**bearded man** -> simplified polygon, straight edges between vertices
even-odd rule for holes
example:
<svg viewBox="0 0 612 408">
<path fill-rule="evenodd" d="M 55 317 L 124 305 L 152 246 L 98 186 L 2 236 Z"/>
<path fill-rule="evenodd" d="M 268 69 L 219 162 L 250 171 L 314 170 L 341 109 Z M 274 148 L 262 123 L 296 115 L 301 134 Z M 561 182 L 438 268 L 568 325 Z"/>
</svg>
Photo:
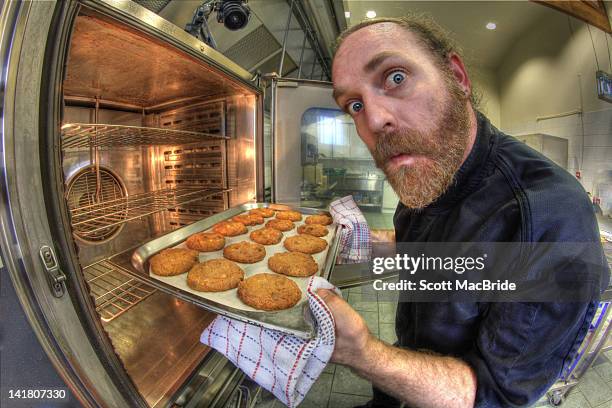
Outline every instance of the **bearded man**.
<svg viewBox="0 0 612 408">
<path fill-rule="evenodd" d="M 394 217 L 397 242 L 597 242 L 599 252 L 589 260 L 605 269 L 605 287 L 610 275 L 603 261 L 596 220 L 586 193 L 572 176 L 545 157 L 492 126 L 488 119 L 474 108 L 471 82 L 459 52 L 441 29 L 428 19 L 408 18 L 370 20 L 351 28 L 340 36 L 333 63 L 334 98 L 339 106 L 352 117 L 359 135 L 401 199 Z M 363 319 L 342 298 L 322 289 L 320 294 L 332 311 L 336 326 L 336 346 L 331 361 L 349 366 L 359 375 L 372 382 L 374 398 L 367 407 L 399 407 L 402 403 L 411 407 L 498 407 L 530 405 L 539 399 L 572 361 L 594 315 L 598 298 L 583 302 L 515 303 L 398 303 L 396 319 L 397 344 L 392 346 L 371 335 Z"/>
</svg>

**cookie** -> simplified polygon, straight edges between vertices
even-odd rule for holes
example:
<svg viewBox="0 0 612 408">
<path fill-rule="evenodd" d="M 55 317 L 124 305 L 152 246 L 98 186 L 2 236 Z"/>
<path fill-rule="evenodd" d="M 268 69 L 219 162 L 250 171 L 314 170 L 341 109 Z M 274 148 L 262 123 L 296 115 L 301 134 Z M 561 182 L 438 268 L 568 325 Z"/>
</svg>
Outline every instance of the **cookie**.
<svg viewBox="0 0 612 408">
<path fill-rule="evenodd" d="M 302 214 L 296 211 L 278 211 L 276 214 L 276 219 L 283 220 L 296 221 L 300 221 L 302 218 Z"/>
<path fill-rule="evenodd" d="M 239 235 L 247 232 L 247 227 L 243 223 L 231 221 L 226 221 L 216 224 L 212 229 L 213 231 L 219 234 L 226 236 L 230 236 L 230 237 Z"/>
<path fill-rule="evenodd" d="M 223 235 L 217 233 L 207 232 L 201 232 L 190 236 L 186 239 L 186 245 L 188 248 L 202 252 L 207 252 L 214 251 L 222 249 L 225 245 L 225 239 Z"/>
<path fill-rule="evenodd" d="M 315 215 L 311 215 L 307 217 L 306 216 L 305 223 L 307 224 L 311 224 L 328 225 L 332 224 L 333 220 L 329 215 L 322 214 L 319 214 Z"/>
<path fill-rule="evenodd" d="M 223 253 L 224 257 L 231 260 L 242 263 L 254 263 L 262 260 L 266 254 L 265 248 L 261 244 L 246 241 L 243 241 L 230 245 L 224 248 Z"/>
<path fill-rule="evenodd" d="M 300 234 L 306 234 L 311 235 L 317 237 L 322 237 L 328 234 L 328 228 L 322 225 L 316 224 L 311 224 L 309 225 L 302 225 L 298 227 L 297 232 Z"/>
<path fill-rule="evenodd" d="M 263 207 L 261 208 L 256 208 L 249 211 L 249 214 L 254 214 L 259 215 L 265 218 L 271 217 L 275 215 L 275 211 L 269 208 L 265 208 Z"/>
<path fill-rule="evenodd" d="M 217 292 L 229 290 L 237 287 L 240 281 L 244 280 L 244 271 L 235 263 L 225 259 L 213 259 L 200 263 L 191 268 L 187 276 L 187 283 L 189 287 L 197 291 L 210 292 Z"/>
<path fill-rule="evenodd" d="M 173 248 L 169 249 L 166 249 L 155 255 L 150 259 L 151 273 L 161 276 L 173 276 L 182 274 L 188 272 L 198 261 L 198 252 L 190 249 L 178 248 Z"/>
<path fill-rule="evenodd" d="M 246 304 L 257 309 L 269 311 L 280 310 L 289 308 L 297 304 L 301 298 L 301 292 L 297 284 L 291 280 L 283 276 L 266 273 L 261 273 L 250 277 L 239 283 L 237 293 L 239 298 Z"/>
<path fill-rule="evenodd" d="M 288 220 L 272 219 L 274 220 L 271 220 L 266 223 L 266 227 L 272 228 L 276 229 L 280 231 L 288 231 L 294 228 L 294 224 L 292 221 Z"/>
<path fill-rule="evenodd" d="M 285 252 L 281 253 L 277 253 L 268 259 L 268 266 L 272 271 L 289 276 L 300 277 L 306 277 L 315 274 L 318 270 L 318 265 L 312 256 L 310 255 L 299 252 Z"/>
<path fill-rule="evenodd" d="M 231 221 L 239 222 L 245 225 L 246 226 L 262 224 L 264 223 L 264 219 L 261 215 L 255 214 L 239 214 L 241 215 L 234 216 Z"/>
<path fill-rule="evenodd" d="M 250 239 L 260 244 L 267 245 L 271 245 L 279 243 L 281 240 L 283 235 L 281 231 L 273 228 L 267 228 L 266 227 L 252 231 L 249 235 Z"/>
<path fill-rule="evenodd" d="M 327 244 L 326 240 L 309 235 L 303 234 L 286 238 L 284 242 L 284 246 L 287 250 L 300 252 L 308 254 L 312 254 L 317 253 L 322 251 L 326 248 Z"/>
</svg>

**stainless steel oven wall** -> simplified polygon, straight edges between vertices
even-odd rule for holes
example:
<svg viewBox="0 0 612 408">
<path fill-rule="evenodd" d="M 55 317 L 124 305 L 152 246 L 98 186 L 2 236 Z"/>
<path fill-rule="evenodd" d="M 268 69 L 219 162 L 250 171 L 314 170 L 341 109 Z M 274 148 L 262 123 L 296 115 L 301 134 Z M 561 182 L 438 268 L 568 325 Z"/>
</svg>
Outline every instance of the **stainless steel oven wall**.
<svg viewBox="0 0 612 408">
<path fill-rule="evenodd" d="M 256 182 L 256 159 L 263 161 L 262 157 L 256 153 L 255 137 L 257 122 L 256 112 L 257 102 L 255 95 L 242 94 L 233 96 L 227 100 L 227 108 L 228 124 L 227 133 L 230 138 L 227 142 L 227 168 L 228 186 L 231 190 L 229 194 L 229 206 L 232 207 L 249 202 L 253 202 L 257 199 Z"/>
<path fill-rule="evenodd" d="M 310 108 L 326 108 L 339 109 L 332 97 L 332 83 L 316 81 L 273 78 L 271 86 L 272 98 L 272 134 L 273 180 L 272 193 L 274 202 L 283 203 L 296 206 L 300 206 L 302 174 L 302 150 L 301 123 L 303 114 Z"/>
<path fill-rule="evenodd" d="M 228 187 L 227 176 L 226 140 L 217 139 L 182 145 L 156 146 L 149 149 L 147 159 L 148 176 L 146 182 L 150 189 L 173 188 L 183 187 L 224 189 Z M 147 115 L 145 119 L 146 126 L 168 129 L 195 131 L 222 136 L 226 136 L 226 98 L 219 98 Z M 155 235 L 184 226 L 222 211 L 228 208 L 228 193 L 219 193 L 205 199 L 183 205 L 176 206 L 153 216 L 153 228 Z"/>
</svg>

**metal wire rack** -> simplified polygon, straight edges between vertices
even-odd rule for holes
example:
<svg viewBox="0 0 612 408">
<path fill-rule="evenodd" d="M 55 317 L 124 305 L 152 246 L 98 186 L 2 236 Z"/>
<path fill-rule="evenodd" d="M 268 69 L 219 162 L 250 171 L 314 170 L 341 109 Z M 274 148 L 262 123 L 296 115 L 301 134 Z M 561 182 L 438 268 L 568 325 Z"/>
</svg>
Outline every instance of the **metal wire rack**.
<svg viewBox="0 0 612 408">
<path fill-rule="evenodd" d="M 184 187 L 177 187 L 158 190 L 95 203 L 77 207 L 71 209 L 73 231 L 79 236 L 84 237 L 97 235 L 101 231 L 113 228 L 124 223 L 168 209 L 205 199 L 213 195 L 228 191 L 230 189 L 215 189 Z"/>
<path fill-rule="evenodd" d="M 101 124 L 72 123 L 63 125 L 61 129 L 62 137 L 62 149 L 81 148 L 114 147 L 125 147 L 145 145 L 174 145 L 198 142 L 208 139 L 230 139 L 225 136 L 214 134 L 184 130 L 167 129 L 147 127 Z"/>
<path fill-rule="evenodd" d="M 96 310 L 99 314 L 102 321 L 109 322 L 152 294 L 156 291 L 153 287 L 147 285 L 121 272 L 119 267 L 108 261 L 105 260 L 83 269 L 84 275 L 89 287 L 91 295 L 94 299 Z"/>
</svg>

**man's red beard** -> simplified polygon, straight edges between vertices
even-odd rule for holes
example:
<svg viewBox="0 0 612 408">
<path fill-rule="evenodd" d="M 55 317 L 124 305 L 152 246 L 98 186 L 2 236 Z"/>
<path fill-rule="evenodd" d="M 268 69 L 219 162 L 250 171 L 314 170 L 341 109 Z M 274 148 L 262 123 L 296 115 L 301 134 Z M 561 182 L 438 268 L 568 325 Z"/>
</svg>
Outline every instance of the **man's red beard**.
<svg viewBox="0 0 612 408">
<path fill-rule="evenodd" d="M 393 132 L 378 135 L 375 151 L 371 151 L 377 166 L 383 170 L 389 182 L 401 201 L 406 207 L 416 209 L 425 207 L 433 202 L 445 192 L 453 181 L 454 175 L 461 166 L 469 137 L 470 124 L 466 102 L 466 97 L 456 83 L 450 83 L 448 97 L 435 124 L 436 128 L 430 132 L 423 132 L 411 129 L 401 128 Z M 401 154 L 424 157 L 430 160 L 417 158 L 413 164 L 391 168 L 389 163 L 392 158 Z"/>
</svg>

